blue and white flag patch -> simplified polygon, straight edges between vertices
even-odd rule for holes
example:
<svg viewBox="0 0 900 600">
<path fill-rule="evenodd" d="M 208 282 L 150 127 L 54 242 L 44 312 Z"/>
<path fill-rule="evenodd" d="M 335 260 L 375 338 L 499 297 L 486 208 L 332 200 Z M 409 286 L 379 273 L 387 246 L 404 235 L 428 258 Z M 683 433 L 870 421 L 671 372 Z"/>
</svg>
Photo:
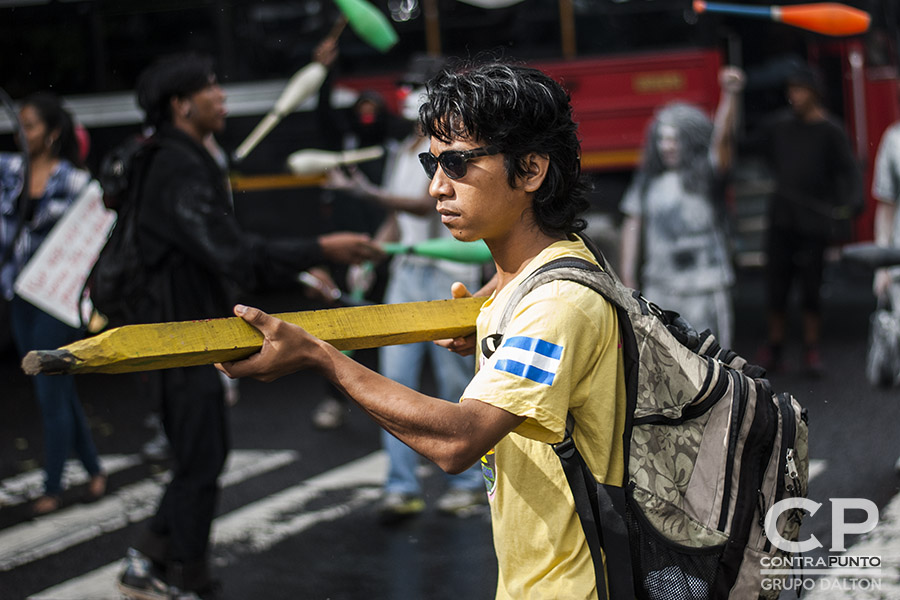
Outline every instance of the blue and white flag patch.
<svg viewBox="0 0 900 600">
<path fill-rule="evenodd" d="M 494 366 L 495 370 L 507 372 L 548 386 L 552 384 L 559 368 L 563 347 L 537 338 L 522 336 L 514 336 L 504 340 L 500 349 L 496 352 Z"/>
</svg>

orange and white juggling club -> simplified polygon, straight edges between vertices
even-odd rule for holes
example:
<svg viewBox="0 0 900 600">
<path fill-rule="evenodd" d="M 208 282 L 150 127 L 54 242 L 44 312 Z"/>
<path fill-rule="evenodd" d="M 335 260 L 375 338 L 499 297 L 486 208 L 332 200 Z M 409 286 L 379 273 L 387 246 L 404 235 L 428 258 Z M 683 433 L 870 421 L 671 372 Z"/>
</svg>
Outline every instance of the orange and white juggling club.
<svg viewBox="0 0 900 600">
<path fill-rule="evenodd" d="M 868 30 L 871 18 L 867 12 L 841 4 L 832 2 L 784 6 L 749 6 L 694 0 L 693 9 L 695 13 L 712 12 L 772 20 L 817 33 L 833 36 L 848 36 L 861 34 Z"/>
</svg>

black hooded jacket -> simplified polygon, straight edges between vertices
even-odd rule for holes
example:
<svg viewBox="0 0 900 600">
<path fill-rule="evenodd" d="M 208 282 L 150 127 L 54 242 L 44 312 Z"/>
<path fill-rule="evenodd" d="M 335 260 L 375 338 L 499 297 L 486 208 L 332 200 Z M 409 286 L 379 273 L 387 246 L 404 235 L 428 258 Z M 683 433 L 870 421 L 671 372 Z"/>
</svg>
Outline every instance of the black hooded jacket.
<svg viewBox="0 0 900 600">
<path fill-rule="evenodd" d="M 139 242 L 144 261 L 152 273 L 147 307 L 141 309 L 144 322 L 191 320 L 231 316 L 235 289 L 257 291 L 286 280 L 300 271 L 324 262 L 321 248 L 316 239 L 273 240 L 242 231 L 235 217 L 232 200 L 225 174 L 205 148 L 183 132 L 171 126 L 163 126 L 157 134 L 157 147 L 149 159 L 140 185 Z"/>
</svg>

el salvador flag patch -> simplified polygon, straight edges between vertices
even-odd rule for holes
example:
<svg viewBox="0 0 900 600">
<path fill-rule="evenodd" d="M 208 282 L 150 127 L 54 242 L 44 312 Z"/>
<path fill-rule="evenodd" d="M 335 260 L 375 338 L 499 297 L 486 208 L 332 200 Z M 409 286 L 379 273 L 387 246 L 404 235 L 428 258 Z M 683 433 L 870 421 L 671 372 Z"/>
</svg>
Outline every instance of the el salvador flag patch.
<svg viewBox="0 0 900 600">
<path fill-rule="evenodd" d="M 541 339 L 523 336 L 514 336 L 504 340 L 501 347 L 496 353 L 494 366 L 495 370 L 507 372 L 541 384 L 552 385 L 559 367 L 563 346 L 551 343 Z"/>
</svg>

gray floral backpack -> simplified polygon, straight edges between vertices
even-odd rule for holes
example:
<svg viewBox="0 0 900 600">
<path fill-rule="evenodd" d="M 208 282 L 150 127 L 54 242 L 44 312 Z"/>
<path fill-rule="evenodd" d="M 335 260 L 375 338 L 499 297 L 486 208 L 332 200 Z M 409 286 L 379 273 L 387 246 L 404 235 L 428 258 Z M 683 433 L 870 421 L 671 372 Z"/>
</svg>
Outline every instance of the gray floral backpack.
<svg viewBox="0 0 900 600">
<path fill-rule="evenodd" d="M 764 533 L 767 515 L 781 539 L 793 542 L 798 537 L 802 513 L 800 509 L 769 511 L 777 501 L 806 495 L 808 475 L 807 422 L 806 412 L 790 394 L 773 392 L 763 370 L 729 350 L 721 348 L 709 331 L 698 334 L 674 312 L 664 311 L 620 283 L 598 250 L 591 248 L 603 268 L 577 258 L 561 258 L 542 266 L 515 290 L 489 345 L 495 349 L 519 301 L 536 287 L 554 280 L 571 280 L 594 290 L 616 306 L 625 361 L 627 407 L 624 439 L 626 476 L 621 486 L 597 484 L 574 445 L 572 416 L 563 441 L 554 446 L 566 473 L 595 563 L 600 598 L 633 598 L 655 600 L 696 600 L 737 598 L 776 598 L 783 582 L 764 579 L 763 571 L 774 556 L 784 554 Z M 603 570 L 599 549 L 604 548 L 607 568 Z"/>
</svg>

